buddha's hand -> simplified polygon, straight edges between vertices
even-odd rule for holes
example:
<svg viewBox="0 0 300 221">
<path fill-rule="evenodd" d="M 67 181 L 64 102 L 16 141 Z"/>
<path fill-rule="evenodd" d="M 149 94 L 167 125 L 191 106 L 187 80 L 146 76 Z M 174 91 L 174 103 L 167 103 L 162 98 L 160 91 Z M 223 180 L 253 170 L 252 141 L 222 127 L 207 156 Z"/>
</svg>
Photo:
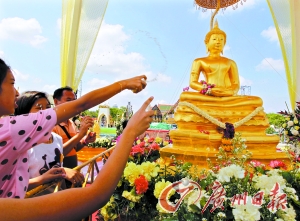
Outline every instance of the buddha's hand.
<svg viewBox="0 0 300 221">
<path fill-rule="evenodd" d="M 233 90 L 230 88 L 218 87 L 214 87 L 216 88 L 212 88 L 211 91 L 211 95 L 219 97 L 224 97 L 233 96 L 234 94 Z"/>
</svg>

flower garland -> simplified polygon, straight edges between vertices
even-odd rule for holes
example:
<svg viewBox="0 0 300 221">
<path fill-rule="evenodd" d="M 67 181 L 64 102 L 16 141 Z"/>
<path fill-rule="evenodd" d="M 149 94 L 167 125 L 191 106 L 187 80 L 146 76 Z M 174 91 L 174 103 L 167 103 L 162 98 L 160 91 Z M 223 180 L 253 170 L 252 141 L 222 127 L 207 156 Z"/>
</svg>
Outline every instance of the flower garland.
<svg viewBox="0 0 300 221">
<path fill-rule="evenodd" d="M 195 112 L 208 120 L 214 124 L 224 129 L 226 129 L 226 123 L 224 123 L 211 116 L 206 112 L 202 110 L 194 105 L 188 102 L 184 101 L 185 102 L 179 102 L 178 106 L 186 106 L 190 108 Z M 263 107 L 257 107 L 255 110 L 245 117 L 239 121 L 233 124 L 234 128 L 236 128 L 242 125 L 258 114 L 259 112 L 263 110 Z"/>
</svg>

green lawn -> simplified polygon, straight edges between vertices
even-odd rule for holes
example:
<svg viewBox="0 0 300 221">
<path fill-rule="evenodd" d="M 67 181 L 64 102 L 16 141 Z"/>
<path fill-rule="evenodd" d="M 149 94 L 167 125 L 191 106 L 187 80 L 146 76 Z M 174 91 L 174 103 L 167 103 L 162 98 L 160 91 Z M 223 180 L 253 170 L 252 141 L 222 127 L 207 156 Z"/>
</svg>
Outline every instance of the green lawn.
<svg viewBox="0 0 300 221">
<path fill-rule="evenodd" d="M 116 133 L 116 128 L 115 127 L 111 128 L 101 127 L 100 130 L 100 134 L 102 134 L 107 135 L 105 134 L 110 135 L 115 135 Z"/>
</svg>

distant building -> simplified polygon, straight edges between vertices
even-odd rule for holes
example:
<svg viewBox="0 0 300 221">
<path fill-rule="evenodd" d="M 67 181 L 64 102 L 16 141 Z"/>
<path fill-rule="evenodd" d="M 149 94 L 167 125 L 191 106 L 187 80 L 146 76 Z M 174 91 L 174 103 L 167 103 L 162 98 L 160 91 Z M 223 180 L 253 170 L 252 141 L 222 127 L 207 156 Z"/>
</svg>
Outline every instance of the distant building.
<svg viewBox="0 0 300 221">
<path fill-rule="evenodd" d="M 163 116 L 168 113 L 173 106 L 174 105 L 164 104 L 159 104 L 157 105 L 161 112 Z"/>
<path fill-rule="evenodd" d="M 110 124 L 111 117 L 110 116 L 110 108 L 109 106 L 104 104 L 105 105 L 99 105 L 98 121 L 100 125 L 100 127 L 108 127 Z"/>
<path fill-rule="evenodd" d="M 179 100 L 173 105 L 165 105 L 161 108 L 164 109 L 163 114 L 163 118 L 166 123 L 170 124 L 174 124 L 176 123 L 174 119 L 174 113 L 176 108 L 177 108 L 179 101 Z"/>
<path fill-rule="evenodd" d="M 129 101 L 126 108 L 125 119 L 129 120 L 127 119 L 130 119 L 133 113 L 132 106 L 130 102 Z"/>
<path fill-rule="evenodd" d="M 118 106 L 119 105 L 115 104 L 111 107 L 116 108 L 118 108 Z"/>
<path fill-rule="evenodd" d="M 154 115 L 152 116 L 153 122 L 162 122 L 162 114 L 158 106 L 159 105 L 154 105 L 156 106 L 152 107 L 153 112 L 154 110 Z"/>
</svg>

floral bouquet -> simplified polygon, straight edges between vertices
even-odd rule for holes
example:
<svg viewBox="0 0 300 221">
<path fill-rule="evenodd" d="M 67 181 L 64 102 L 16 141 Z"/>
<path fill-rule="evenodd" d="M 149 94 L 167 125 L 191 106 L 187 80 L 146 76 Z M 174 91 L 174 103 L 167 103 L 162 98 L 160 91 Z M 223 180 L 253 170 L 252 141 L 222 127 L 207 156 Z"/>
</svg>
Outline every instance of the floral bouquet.
<svg viewBox="0 0 300 221">
<path fill-rule="evenodd" d="M 99 137 L 101 138 L 96 138 L 95 142 L 91 143 L 88 144 L 88 147 L 97 148 L 97 147 L 106 148 L 108 149 L 112 147 L 116 144 L 116 142 L 115 138 L 103 137 Z"/>
<path fill-rule="evenodd" d="M 282 124 L 283 134 L 283 142 L 287 144 L 283 150 L 287 152 L 296 161 L 300 161 L 300 143 L 299 145 L 300 137 L 300 123 L 298 119 L 300 119 L 300 107 L 299 109 L 300 102 L 297 102 L 297 107 L 294 112 L 295 113 L 291 113 L 287 111 L 280 111 L 279 114 L 283 115 L 285 118 L 286 122 Z"/>
<path fill-rule="evenodd" d="M 202 80 L 200 82 L 202 85 L 202 89 L 200 91 L 201 94 L 207 95 L 211 95 L 211 89 L 215 87 L 215 85 L 213 84 L 207 83 L 206 81 Z"/>
<path fill-rule="evenodd" d="M 170 162 L 166 162 L 159 158 L 156 162 L 146 161 L 139 164 L 135 163 L 132 161 L 128 162 L 123 175 L 117 186 L 117 187 L 109 202 L 104 207 L 99 210 L 99 214 L 100 220 L 130 220 L 134 221 L 155 220 L 163 210 L 159 209 L 158 199 L 162 190 L 168 185 L 187 176 L 190 168 L 191 164 L 187 163 L 184 164 L 176 161 L 175 159 L 170 159 Z M 170 200 L 175 201 L 177 197 L 176 193 L 174 196 L 170 197 Z"/>
</svg>

